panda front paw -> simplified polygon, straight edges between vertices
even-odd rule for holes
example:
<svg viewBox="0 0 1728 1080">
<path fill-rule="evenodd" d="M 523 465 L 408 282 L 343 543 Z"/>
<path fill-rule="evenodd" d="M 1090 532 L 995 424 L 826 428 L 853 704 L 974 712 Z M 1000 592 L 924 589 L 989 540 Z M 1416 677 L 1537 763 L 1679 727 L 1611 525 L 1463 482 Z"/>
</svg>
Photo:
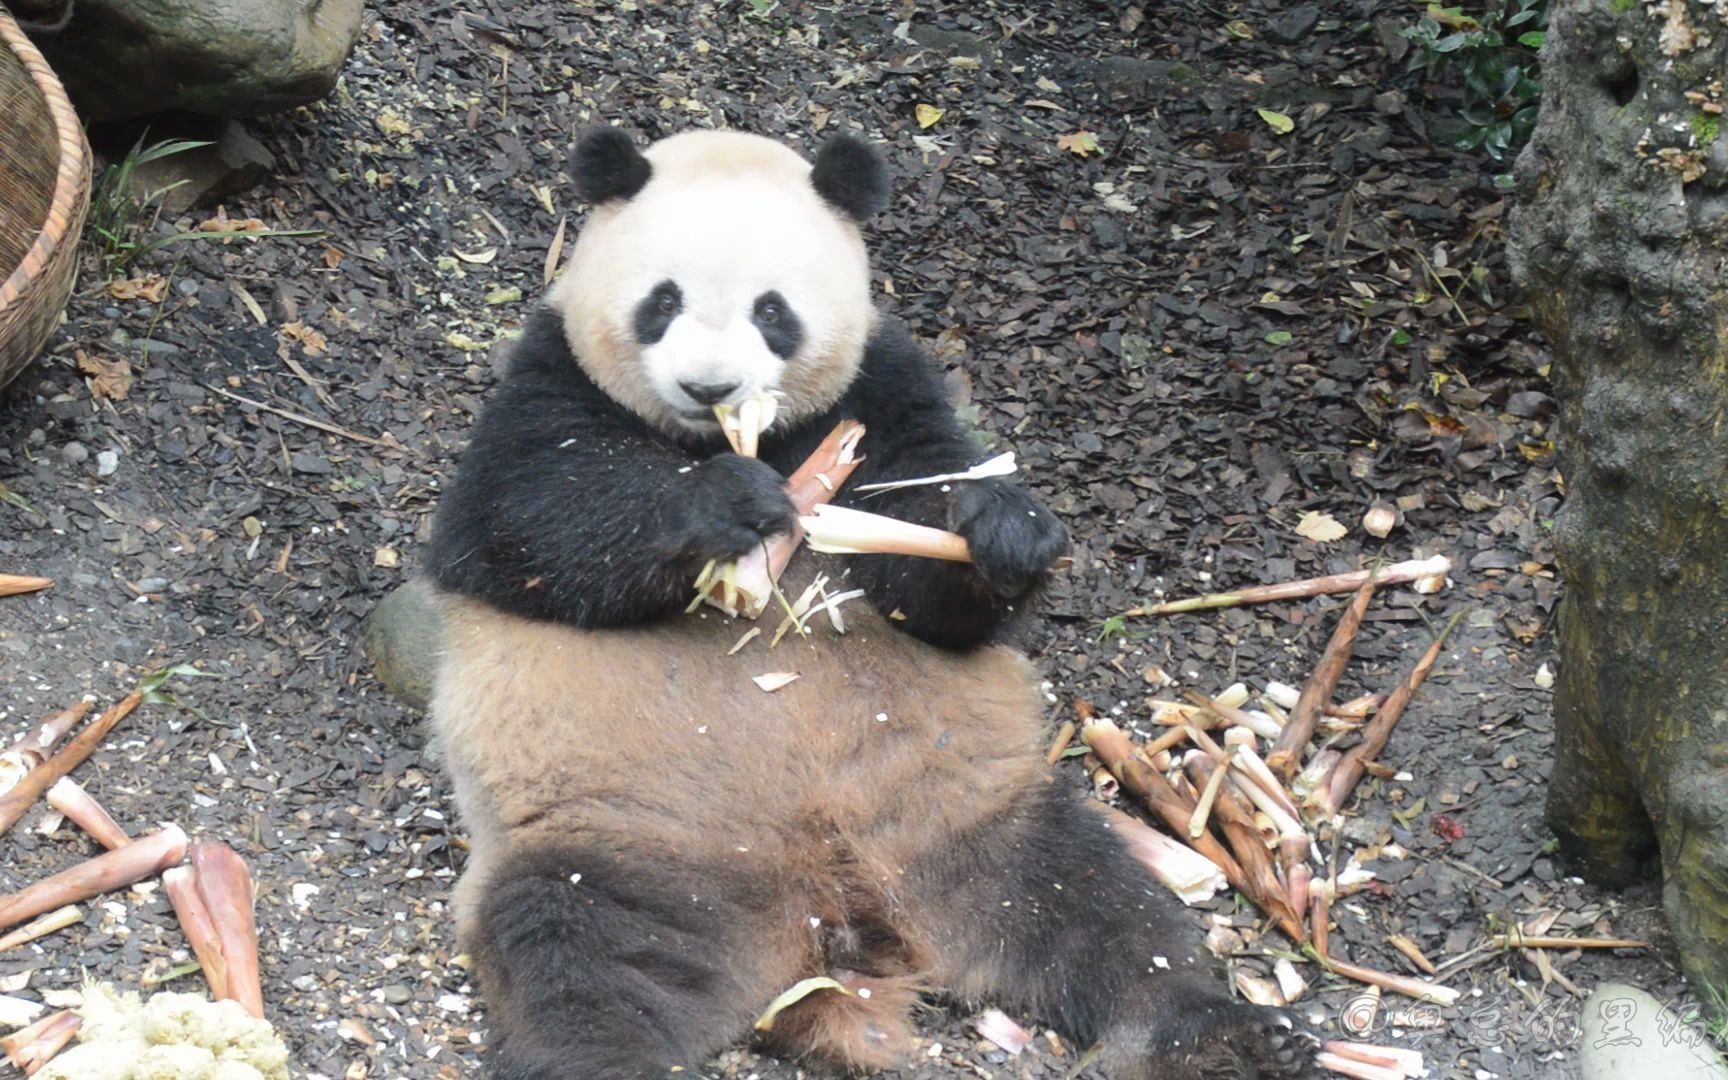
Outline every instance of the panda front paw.
<svg viewBox="0 0 1728 1080">
<path fill-rule="evenodd" d="M 789 532 L 795 527 L 795 509 L 785 490 L 785 478 L 765 462 L 726 452 L 702 462 L 691 471 L 691 488 L 683 549 L 698 560 L 736 558 L 759 546 L 767 536 Z"/>
<path fill-rule="evenodd" d="M 1043 581 L 1057 560 L 1069 550 L 1067 531 L 1056 517 L 1024 489 L 993 479 L 967 483 L 958 489 L 950 502 L 950 528 L 968 540 L 975 570 L 984 583 L 1003 598 L 1021 597 Z"/>
</svg>

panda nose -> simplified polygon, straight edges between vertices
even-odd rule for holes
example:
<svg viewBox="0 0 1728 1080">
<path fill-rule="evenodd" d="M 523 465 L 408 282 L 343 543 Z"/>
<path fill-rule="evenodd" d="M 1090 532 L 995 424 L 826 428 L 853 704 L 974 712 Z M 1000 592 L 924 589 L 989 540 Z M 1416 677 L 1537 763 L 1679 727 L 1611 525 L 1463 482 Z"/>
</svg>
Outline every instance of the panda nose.
<svg viewBox="0 0 1728 1080">
<path fill-rule="evenodd" d="M 708 383 L 680 380 L 677 384 L 690 398 L 702 405 L 713 405 L 722 401 L 739 386 L 739 382 Z"/>
</svg>

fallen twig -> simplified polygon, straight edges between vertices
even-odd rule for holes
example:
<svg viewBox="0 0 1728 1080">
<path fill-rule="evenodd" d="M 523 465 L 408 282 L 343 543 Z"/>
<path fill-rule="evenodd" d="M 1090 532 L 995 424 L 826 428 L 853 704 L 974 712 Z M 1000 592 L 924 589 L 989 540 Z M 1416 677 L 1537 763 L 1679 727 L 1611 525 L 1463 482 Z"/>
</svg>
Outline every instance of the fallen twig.
<svg viewBox="0 0 1728 1080">
<path fill-rule="evenodd" d="M 315 429 L 366 445 L 387 449 L 399 449 L 394 440 L 388 441 L 358 434 L 333 424 L 279 407 L 260 402 L 222 389 L 207 383 L 206 388 L 221 396 Z"/>
<path fill-rule="evenodd" d="M 1353 601 L 1340 617 L 1333 634 L 1317 666 L 1304 686 L 1287 722 L 1267 756 L 1266 764 L 1287 781 L 1298 771 L 1301 753 L 1306 749 L 1324 705 L 1328 703 L 1347 664 L 1363 619 L 1376 587 L 1372 575 L 1357 591 Z"/>
<path fill-rule="evenodd" d="M 1390 565 L 1378 571 L 1367 570 L 1265 586 L 1250 587 L 1236 592 L 1214 594 L 1137 608 L 1122 613 L 1123 617 L 1140 617 L 1307 598 L 1323 595 L 1356 591 L 1371 578 L 1379 585 L 1402 584 L 1445 575 L 1451 568 L 1450 560 L 1443 555 Z"/>
<path fill-rule="evenodd" d="M 52 578 L 5 574 L 0 574 L 0 597 L 22 594 L 48 589 L 55 583 Z"/>
<path fill-rule="evenodd" d="M 0 951 L 6 951 L 80 922 L 83 916 L 82 910 L 74 904 L 68 904 L 45 914 L 0 937 Z"/>
<path fill-rule="evenodd" d="M 35 883 L 0 899 L 0 929 L 10 927 L 62 906 L 80 902 L 101 894 L 134 884 L 182 861 L 187 851 L 187 836 L 177 825 L 168 825 L 159 831 Z"/>
<path fill-rule="evenodd" d="M 1321 818 L 1335 815 L 1353 790 L 1369 760 L 1376 758 L 1384 748 L 1393 728 L 1410 701 L 1437 661 L 1447 639 L 1464 612 L 1461 608 L 1440 632 L 1409 675 L 1391 694 L 1386 703 L 1363 729 L 1361 742 L 1347 751 L 1334 767 L 1330 776 L 1309 795 L 1308 804 Z"/>
<path fill-rule="evenodd" d="M 1572 938 L 1557 936 L 1525 935 L 1517 932 L 1494 936 L 1493 941 L 1503 948 L 1574 949 L 1602 949 L 1649 948 L 1650 942 L 1639 940 L 1589 937 L 1583 938 Z"/>
</svg>

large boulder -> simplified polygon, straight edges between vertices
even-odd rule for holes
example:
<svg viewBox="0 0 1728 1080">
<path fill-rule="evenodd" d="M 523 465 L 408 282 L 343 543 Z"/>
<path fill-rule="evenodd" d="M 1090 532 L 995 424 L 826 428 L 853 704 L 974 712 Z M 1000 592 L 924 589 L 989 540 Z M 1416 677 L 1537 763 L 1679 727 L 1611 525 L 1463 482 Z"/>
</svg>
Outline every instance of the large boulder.
<svg viewBox="0 0 1728 1080">
<path fill-rule="evenodd" d="M 328 94 L 360 31 L 363 0 L 78 0 L 67 28 L 37 40 L 82 116 L 93 122 L 111 122 L 173 109 L 231 118 L 254 116 L 304 105 Z"/>
</svg>

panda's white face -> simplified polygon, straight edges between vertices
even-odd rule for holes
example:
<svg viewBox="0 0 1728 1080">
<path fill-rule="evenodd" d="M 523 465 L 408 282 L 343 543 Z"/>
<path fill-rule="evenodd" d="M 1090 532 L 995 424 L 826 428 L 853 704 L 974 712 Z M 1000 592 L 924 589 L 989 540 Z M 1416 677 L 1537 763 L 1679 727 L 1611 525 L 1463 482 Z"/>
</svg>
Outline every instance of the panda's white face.
<svg viewBox="0 0 1728 1080">
<path fill-rule="evenodd" d="M 867 256 L 857 226 L 821 199 L 811 184 L 811 166 L 790 149 L 765 138 L 732 133 L 694 132 L 664 140 L 646 150 L 653 176 L 636 196 L 597 207 L 578 239 L 569 265 L 551 294 L 579 360 L 601 389 L 663 431 L 713 431 L 715 404 L 735 404 L 765 389 L 781 392 L 780 422 L 795 422 L 829 408 L 854 379 L 872 323 Z"/>
</svg>

